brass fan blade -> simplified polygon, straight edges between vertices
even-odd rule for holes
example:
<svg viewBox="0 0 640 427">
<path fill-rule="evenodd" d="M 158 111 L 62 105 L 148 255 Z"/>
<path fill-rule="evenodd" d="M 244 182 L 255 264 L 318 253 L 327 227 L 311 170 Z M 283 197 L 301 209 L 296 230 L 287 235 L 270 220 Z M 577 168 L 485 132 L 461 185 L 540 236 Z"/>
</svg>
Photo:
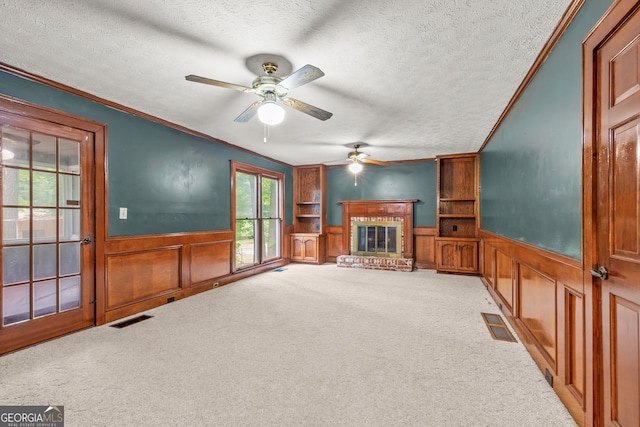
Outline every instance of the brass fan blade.
<svg viewBox="0 0 640 427">
<path fill-rule="evenodd" d="M 254 92 L 254 89 L 247 87 L 230 83 L 220 81 L 208 78 L 198 76 L 194 75 L 189 75 L 185 76 L 186 80 L 194 82 L 207 84 L 230 89 L 246 92 Z"/>
<path fill-rule="evenodd" d="M 291 98 L 282 98 L 282 102 L 286 105 L 292 108 L 316 118 L 320 120 L 324 121 L 330 118 L 333 114 L 327 111 L 323 110 L 319 108 L 295 99 Z"/>
<path fill-rule="evenodd" d="M 262 100 L 258 100 L 252 104 L 237 117 L 233 120 L 236 122 L 245 123 L 255 116 L 256 113 L 258 108 L 262 103 L 263 102 Z"/>
<path fill-rule="evenodd" d="M 303 85 L 323 76 L 325 75 L 320 69 L 314 66 L 307 64 L 287 77 L 279 83 L 279 85 L 289 90 L 299 86 Z"/>
<path fill-rule="evenodd" d="M 361 162 L 365 163 L 369 163 L 378 165 L 383 166 L 387 166 L 391 163 L 388 162 L 370 159 L 361 159 Z"/>
</svg>

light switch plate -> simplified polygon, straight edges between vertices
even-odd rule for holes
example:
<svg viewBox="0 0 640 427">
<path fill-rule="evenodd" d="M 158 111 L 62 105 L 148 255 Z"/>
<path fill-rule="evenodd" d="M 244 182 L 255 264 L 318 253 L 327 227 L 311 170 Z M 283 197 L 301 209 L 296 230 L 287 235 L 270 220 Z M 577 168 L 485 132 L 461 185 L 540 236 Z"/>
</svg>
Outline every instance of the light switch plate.
<svg viewBox="0 0 640 427">
<path fill-rule="evenodd" d="M 119 219 L 127 219 L 127 213 L 128 215 L 127 208 L 125 207 L 120 207 L 119 214 Z"/>
</svg>

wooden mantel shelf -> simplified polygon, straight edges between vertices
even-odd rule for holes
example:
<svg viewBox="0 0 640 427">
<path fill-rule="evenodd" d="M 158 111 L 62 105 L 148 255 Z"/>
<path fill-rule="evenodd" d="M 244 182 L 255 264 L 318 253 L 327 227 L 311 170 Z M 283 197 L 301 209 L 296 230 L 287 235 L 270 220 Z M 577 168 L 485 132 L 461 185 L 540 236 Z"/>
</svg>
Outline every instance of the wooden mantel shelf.
<svg viewBox="0 0 640 427">
<path fill-rule="evenodd" d="M 343 242 L 342 246 L 346 252 L 344 255 L 349 255 L 350 248 L 351 226 L 351 217 L 402 217 L 404 226 L 403 233 L 405 237 L 404 242 L 404 250 L 402 256 L 405 258 L 413 258 L 413 204 L 420 199 L 404 199 L 402 200 L 342 200 L 337 202 L 343 205 L 342 226 L 344 231 L 342 236 Z"/>
<path fill-rule="evenodd" d="M 344 204 L 378 204 L 401 203 L 414 203 L 420 200 L 418 199 L 397 199 L 393 200 L 341 200 L 337 203 Z"/>
</svg>

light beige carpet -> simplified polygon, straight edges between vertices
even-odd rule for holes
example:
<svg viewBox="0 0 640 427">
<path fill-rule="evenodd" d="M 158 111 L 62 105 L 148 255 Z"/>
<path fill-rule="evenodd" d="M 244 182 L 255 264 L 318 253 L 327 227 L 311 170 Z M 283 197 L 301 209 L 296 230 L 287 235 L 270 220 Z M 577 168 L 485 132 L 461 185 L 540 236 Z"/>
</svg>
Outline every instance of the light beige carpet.
<svg viewBox="0 0 640 427">
<path fill-rule="evenodd" d="M 66 426 L 480 426 L 575 426 L 574 422 L 521 344 L 492 340 L 480 312 L 500 313 L 478 277 L 443 275 L 423 270 L 410 273 L 341 269 L 332 264 L 313 266 L 290 264 L 284 272 L 269 272 L 145 312 L 155 317 L 122 329 L 100 326 L 0 357 L 0 405 L 65 405 Z"/>
</svg>

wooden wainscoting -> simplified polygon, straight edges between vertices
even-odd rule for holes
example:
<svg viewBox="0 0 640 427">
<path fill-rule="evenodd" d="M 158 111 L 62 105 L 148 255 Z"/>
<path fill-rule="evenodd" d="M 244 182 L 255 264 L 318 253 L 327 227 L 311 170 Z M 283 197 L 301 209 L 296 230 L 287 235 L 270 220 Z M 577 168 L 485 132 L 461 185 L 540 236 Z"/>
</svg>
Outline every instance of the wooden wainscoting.
<svg viewBox="0 0 640 427">
<path fill-rule="evenodd" d="M 336 263 L 338 256 L 344 253 L 343 242 L 343 227 L 339 226 L 327 226 L 325 229 L 327 237 L 326 240 L 326 249 L 327 253 L 326 260 L 327 262 Z M 348 254 L 348 248 L 347 251 Z"/>
<path fill-rule="evenodd" d="M 258 266 L 232 273 L 233 239 L 233 230 L 220 231 L 122 237 L 110 238 L 106 240 L 102 268 L 104 274 L 103 289 L 98 290 L 96 299 L 97 325 L 113 321 L 176 300 L 270 270 L 289 263 L 287 237 L 283 246 L 283 258 Z M 284 229 L 285 238 L 290 232 L 290 226 Z"/>
<path fill-rule="evenodd" d="M 436 247 L 435 240 L 437 232 L 436 227 L 414 227 L 414 240 L 415 262 L 415 266 L 419 268 L 430 269 L 436 269 Z"/>
<path fill-rule="evenodd" d="M 103 306 L 97 308 L 104 311 L 104 321 L 109 322 L 166 303 L 171 299 L 176 300 L 210 289 L 217 285 L 226 283 L 231 271 L 232 239 L 232 231 L 211 232 L 186 233 L 163 235 L 154 235 L 110 238 L 106 240 L 104 258 L 104 291 Z"/>
<path fill-rule="evenodd" d="M 584 293 L 582 265 L 580 261 L 566 257 L 480 230 L 482 279 L 494 299 L 508 319 L 543 373 L 548 370 L 553 378 L 553 388 L 570 412 L 580 425 L 584 425 L 591 400 L 586 398 L 588 390 L 593 353 L 588 336 L 592 332 L 588 324 L 593 312 L 586 302 L 592 300 Z"/>
</svg>

